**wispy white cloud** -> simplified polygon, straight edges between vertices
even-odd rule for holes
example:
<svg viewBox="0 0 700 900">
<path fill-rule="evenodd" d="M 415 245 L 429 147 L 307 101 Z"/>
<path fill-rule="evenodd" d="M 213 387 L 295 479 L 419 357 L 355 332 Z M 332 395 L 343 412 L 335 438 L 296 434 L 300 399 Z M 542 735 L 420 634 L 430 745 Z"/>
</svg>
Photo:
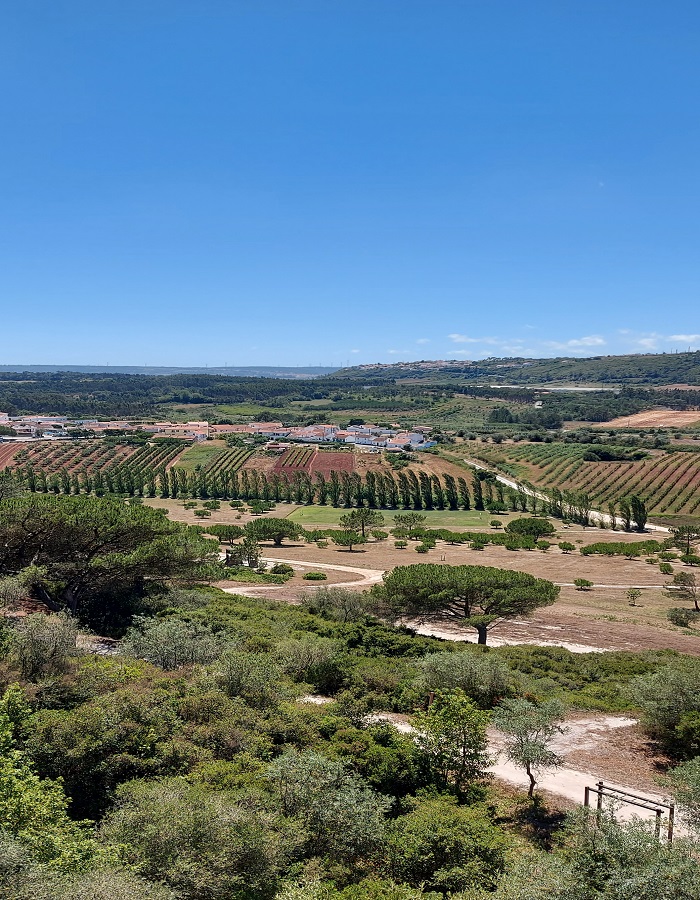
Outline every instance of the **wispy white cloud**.
<svg viewBox="0 0 700 900">
<path fill-rule="evenodd" d="M 394 349 L 390 349 L 386 352 L 391 355 L 409 355 L 410 351 L 404 349 L 402 350 Z"/>
<path fill-rule="evenodd" d="M 480 337 L 478 338 L 469 336 L 464 334 L 454 333 L 448 335 L 449 339 L 454 343 L 484 344 L 493 345 L 497 344 L 498 340 L 493 337 Z"/>
<path fill-rule="evenodd" d="M 422 345 L 430 343 L 430 339 L 424 338 L 420 338 L 416 340 L 416 344 Z"/>
<path fill-rule="evenodd" d="M 350 353 L 355 354 L 357 354 L 361 352 L 359 349 L 352 349 L 351 348 Z"/>
<path fill-rule="evenodd" d="M 568 350 L 573 352 L 586 349 L 593 347 L 597 347 L 606 345 L 605 339 L 598 335 L 592 335 L 579 338 L 571 339 L 563 342 L 549 341 L 544 342 L 544 346 L 554 349 L 564 351 Z"/>
<path fill-rule="evenodd" d="M 675 334 L 668 337 L 668 341 L 676 342 L 681 344 L 692 345 L 700 342 L 700 334 Z"/>
</svg>

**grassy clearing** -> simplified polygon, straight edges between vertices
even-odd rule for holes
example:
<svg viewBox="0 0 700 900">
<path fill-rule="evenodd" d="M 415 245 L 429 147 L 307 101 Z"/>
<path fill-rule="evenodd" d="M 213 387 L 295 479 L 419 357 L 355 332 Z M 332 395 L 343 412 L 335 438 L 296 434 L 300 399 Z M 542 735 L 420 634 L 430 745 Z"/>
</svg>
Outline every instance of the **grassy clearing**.
<svg viewBox="0 0 700 900">
<path fill-rule="evenodd" d="M 461 528 L 466 529 L 476 526 L 487 526 L 493 517 L 490 513 L 477 511 L 423 510 L 421 514 L 426 516 L 426 525 L 433 527 Z M 287 517 L 302 525 L 337 525 L 341 516 L 350 511 L 343 508 L 313 505 L 296 507 Z M 381 510 L 386 523 L 391 524 L 395 514 L 402 510 Z M 503 515 L 501 519 L 505 525 L 508 519 Z"/>
<path fill-rule="evenodd" d="M 215 440 L 195 444 L 184 452 L 177 462 L 177 466 L 191 473 L 198 466 L 205 466 L 226 449 L 226 443 L 222 440 Z"/>
</svg>

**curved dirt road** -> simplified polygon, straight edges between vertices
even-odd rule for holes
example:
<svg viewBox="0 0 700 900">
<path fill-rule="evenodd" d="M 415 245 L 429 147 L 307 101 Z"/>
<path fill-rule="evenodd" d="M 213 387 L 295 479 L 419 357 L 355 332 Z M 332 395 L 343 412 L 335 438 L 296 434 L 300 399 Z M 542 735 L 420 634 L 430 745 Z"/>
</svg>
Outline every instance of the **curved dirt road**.
<svg viewBox="0 0 700 900">
<path fill-rule="evenodd" d="M 361 575 L 357 580 L 342 582 L 335 586 L 345 588 L 368 588 L 381 581 L 384 571 L 380 570 L 334 564 L 320 563 L 282 558 L 265 557 L 263 561 L 268 564 L 283 563 L 293 566 L 297 571 L 308 570 L 330 570 Z M 259 592 L 276 591 L 284 589 L 287 585 L 274 585 L 270 584 L 250 585 L 242 584 L 240 588 L 224 588 L 224 592 L 239 594 L 246 596 L 257 596 Z M 311 589 L 327 586 L 323 584 L 316 584 L 310 582 L 305 588 Z"/>
</svg>

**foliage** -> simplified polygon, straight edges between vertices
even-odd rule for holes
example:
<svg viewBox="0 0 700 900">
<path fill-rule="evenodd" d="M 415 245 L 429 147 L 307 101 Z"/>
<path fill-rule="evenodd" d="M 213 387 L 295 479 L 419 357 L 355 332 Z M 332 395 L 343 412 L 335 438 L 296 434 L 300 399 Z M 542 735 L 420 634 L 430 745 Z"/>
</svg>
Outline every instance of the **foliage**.
<svg viewBox="0 0 700 900">
<path fill-rule="evenodd" d="M 400 617 L 417 618 L 423 620 L 450 617 L 477 629 L 480 644 L 486 643 L 488 629 L 501 619 L 516 615 L 526 615 L 539 607 L 554 603 L 560 589 L 548 581 L 524 573 L 484 566 L 419 565 L 398 567 L 383 576 L 383 583 L 374 587 L 372 593 L 382 613 L 396 619 Z"/>
<path fill-rule="evenodd" d="M 229 642 L 225 634 L 215 632 L 209 627 L 186 622 L 176 619 L 153 619 L 137 617 L 122 641 L 123 652 L 131 656 L 145 660 L 165 670 L 174 670 L 188 665 L 208 663 L 218 658 L 224 650 Z"/>
<path fill-rule="evenodd" d="M 68 800 L 60 782 L 38 778 L 25 754 L 16 748 L 15 729 L 29 713 L 17 688 L 9 688 L 0 701 L 0 836 L 7 834 L 14 837 L 36 863 L 46 863 L 59 870 L 72 871 L 85 867 L 97 854 L 97 849 L 84 823 L 78 823 L 70 819 L 67 813 Z"/>
<path fill-rule="evenodd" d="M 693 658 L 685 658 L 670 663 L 656 672 L 640 676 L 631 682 L 630 691 L 632 698 L 643 710 L 646 725 L 651 734 L 658 738 L 670 753 L 682 757 L 692 755 L 695 747 L 694 729 L 687 726 L 695 722 L 700 712 L 700 661 Z"/>
<path fill-rule="evenodd" d="M 552 699 L 536 704 L 524 699 L 505 699 L 494 712 L 493 719 L 495 726 L 506 735 L 508 757 L 517 765 L 525 769 L 529 782 L 528 796 L 532 799 L 536 781 L 536 776 L 539 771 L 554 768 L 561 765 L 561 758 L 549 747 L 553 738 L 565 730 L 560 723 L 564 715 L 564 707 L 558 700 Z"/>
<path fill-rule="evenodd" d="M 54 675 L 65 670 L 71 658 L 75 657 L 79 652 L 76 645 L 78 632 L 77 622 L 64 613 L 57 615 L 47 615 L 36 613 L 19 619 L 13 628 L 12 647 L 18 662 L 21 674 L 27 679 L 34 680 L 41 676 Z"/>
<path fill-rule="evenodd" d="M 514 681 L 511 671 L 503 659 L 491 653 L 478 653 L 468 649 L 455 652 L 445 651 L 429 654 L 418 662 L 419 673 L 418 685 L 423 692 L 460 689 L 483 708 L 491 708 L 502 698 L 510 694 L 513 689 Z"/>
<path fill-rule="evenodd" d="M 179 779 L 167 779 L 160 782 L 133 782 L 118 789 L 116 808 L 108 815 L 101 829 L 103 840 L 123 846 L 124 859 L 139 874 L 153 881 L 163 880 L 188 900 L 228 900 L 271 897 L 280 871 L 293 846 L 293 837 L 272 818 L 243 804 L 238 804 L 221 792 L 212 792 Z"/>
<path fill-rule="evenodd" d="M 417 745 L 434 779 L 445 789 L 453 784 L 459 793 L 463 793 L 477 781 L 483 778 L 490 759 L 487 750 L 486 728 L 489 720 L 489 713 L 479 710 L 460 688 L 447 691 L 438 691 L 426 712 L 417 713 L 411 722 L 417 733 Z"/>
<path fill-rule="evenodd" d="M 84 496 L 54 497 L 32 495 L 6 501 L 0 509 L 0 574 L 11 575 L 22 572 L 34 595 L 56 611 L 65 609 L 99 631 L 124 625 L 150 589 L 175 581 L 187 581 L 206 575 L 206 565 L 215 561 L 216 545 L 188 527 L 170 522 L 163 513 L 150 507 L 126 504 L 118 500 Z"/>
<path fill-rule="evenodd" d="M 474 887 L 492 887 L 505 865 L 505 852 L 508 845 L 503 832 L 492 824 L 482 808 L 458 806 L 455 798 L 448 796 L 430 796 L 412 801 L 410 811 L 393 822 L 390 828 L 388 841 L 389 873 L 398 881 L 429 890 L 452 892 Z"/>
<path fill-rule="evenodd" d="M 335 859 L 350 862 L 373 852 L 381 846 L 386 826 L 385 817 L 390 802 L 369 788 L 362 779 L 348 772 L 342 763 L 324 757 L 312 751 L 289 750 L 270 765 L 267 775 L 280 812 L 296 821 L 303 831 L 308 853 L 312 855 L 330 854 Z"/>
</svg>

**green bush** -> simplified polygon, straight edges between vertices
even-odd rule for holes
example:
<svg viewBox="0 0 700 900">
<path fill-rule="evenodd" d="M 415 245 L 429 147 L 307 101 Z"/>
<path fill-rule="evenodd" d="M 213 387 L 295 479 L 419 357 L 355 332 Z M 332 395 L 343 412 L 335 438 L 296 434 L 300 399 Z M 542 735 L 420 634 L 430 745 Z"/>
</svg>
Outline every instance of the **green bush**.
<svg viewBox="0 0 700 900">
<path fill-rule="evenodd" d="M 308 581 L 323 581 L 327 580 L 327 574 L 322 572 L 308 572 L 303 575 L 302 578 Z"/>
</svg>

